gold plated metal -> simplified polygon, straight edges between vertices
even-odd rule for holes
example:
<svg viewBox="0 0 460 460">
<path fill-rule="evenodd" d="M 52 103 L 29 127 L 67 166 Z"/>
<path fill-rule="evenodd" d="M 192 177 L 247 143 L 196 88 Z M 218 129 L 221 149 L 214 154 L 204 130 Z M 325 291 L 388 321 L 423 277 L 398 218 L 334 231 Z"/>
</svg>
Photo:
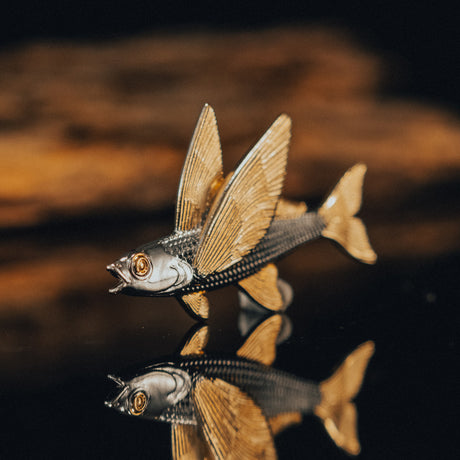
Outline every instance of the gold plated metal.
<svg viewBox="0 0 460 460">
<path fill-rule="evenodd" d="M 213 454 L 215 459 L 239 459 L 256 460 L 260 459 L 273 460 L 277 458 L 273 438 L 271 434 L 268 422 L 261 409 L 251 398 L 237 387 L 219 379 L 210 380 L 203 378 L 198 381 L 193 392 L 195 402 L 203 430 L 203 434 Z"/>
<path fill-rule="evenodd" d="M 277 205 L 275 217 L 277 219 L 288 219 L 297 218 L 301 216 L 306 213 L 308 209 L 307 205 L 303 202 L 296 202 L 282 198 L 280 198 Z"/>
<path fill-rule="evenodd" d="M 290 202 L 281 197 L 291 136 L 291 119 L 285 113 L 279 116 L 234 170 L 224 177 L 220 140 L 214 111 L 207 103 L 202 110 L 191 141 L 179 183 L 176 208 L 174 232 L 170 235 L 137 248 L 133 257 L 131 252 L 106 267 L 120 282 L 109 292 L 151 296 L 176 296 L 189 313 L 198 319 L 208 319 L 209 303 L 206 296 L 208 291 L 231 285 L 237 285 L 257 304 L 271 311 L 280 311 L 284 308 L 278 281 L 278 273 L 274 263 L 297 246 L 323 236 L 334 240 L 340 244 L 355 258 L 366 263 L 374 263 L 377 256 L 370 245 L 364 224 L 356 215 L 361 206 L 363 181 L 367 166 L 358 163 L 345 174 L 318 211 L 309 211 L 305 203 Z"/>
<path fill-rule="evenodd" d="M 362 191 L 363 181 L 367 168 L 364 164 L 358 164 L 348 170 L 333 190 L 318 212 L 324 219 L 327 227 L 323 230 L 322 235 L 338 242 L 354 257 L 366 263 L 375 263 L 377 256 L 370 245 L 365 227 L 361 220 L 353 216 L 360 210 L 362 199 Z"/>
<path fill-rule="evenodd" d="M 276 356 L 276 347 L 277 339 L 281 329 L 282 323 L 282 317 L 279 315 L 273 315 L 260 324 L 251 334 L 237 352 L 237 356 L 262 363 L 268 366 L 272 365 Z"/>
<path fill-rule="evenodd" d="M 145 254 L 141 253 L 136 253 L 138 254 L 133 255 L 131 261 L 132 270 L 135 276 L 142 278 L 149 274 L 151 266 L 150 260 Z"/>
<path fill-rule="evenodd" d="M 209 334 L 207 326 L 201 326 L 186 342 L 183 346 L 179 354 L 183 356 L 196 355 L 202 355 L 206 346 L 208 342 Z"/>
<path fill-rule="evenodd" d="M 289 426 L 300 423 L 304 415 L 314 414 L 320 418 L 333 441 L 350 455 L 357 455 L 361 450 L 357 432 L 357 412 L 353 401 L 361 387 L 368 363 L 374 351 L 374 343 L 370 341 L 359 346 L 346 358 L 336 372 L 323 382 L 305 380 L 271 367 L 276 357 L 276 345 L 282 333 L 285 316 L 274 313 L 256 326 L 239 349 L 236 356 L 213 354 L 208 355 L 204 350 L 208 340 L 209 329 L 205 324 L 193 328 L 179 353 L 166 362 L 154 363 L 134 373 L 134 377 L 126 380 L 119 377 L 110 376 L 117 386 L 117 395 L 105 404 L 121 412 L 151 420 L 163 421 L 171 424 L 172 455 L 174 460 L 227 460 L 231 459 L 264 460 L 277 459 L 274 437 Z"/>
<path fill-rule="evenodd" d="M 132 398 L 130 412 L 134 415 L 141 415 L 144 411 L 147 405 L 147 398 L 144 392 L 140 391 L 136 393 L 135 393 Z"/>
<path fill-rule="evenodd" d="M 277 285 L 278 277 L 278 270 L 274 264 L 269 264 L 253 275 L 239 281 L 239 286 L 254 300 L 259 304 L 272 311 L 279 311 L 283 309 L 283 300 Z"/>
<path fill-rule="evenodd" d="M 223 177 L 221 147 L 215 114 L 211 106 L 205 104 L 199 118 L 190 144 L 179 185 L 176 209 L 176 230 L 184 231 L 192 229 L 201 224 L 202 218 L 207 206 L 209 192 L 216 189 Z"/>
<path fill-rule="evenodd" d="M 247 155 L 231 177 L 230 181 L 224 185 L 223 192 L 213 203 L 203 227 L 202 236 L 193 264 L 201 277 L 214 272 L 220 272 L 241 260 L 247 253 L 253 249 L 264 236 L 272 220 L 284 182 L 289 144 L 291 133 L 291 119 L 283 113 L 272 125 Z"/>
<path fill-rule="evenodd" d="M 277 435 L 283 431 L 287 428 L 293 425 L 300 424 L 302 421 L 302 414 L 299 412 L 285 412 L 277 415 L 269 419 L 270 427 L 273 435 Z"/>
<path fill-rule="evenodd" d="M 206 296 L 204 291 L 200 292 L 195 292 L 182 296 L 180 300 L 185 307 L 191 312 L 193 316 L 203 319 L 207 319 L 209 315 L 209 302 Z"/>
<path fill-rule="evenodd" d="M 174 424 L 171 428 L 171 434 L 172 456 L 173 460 L 213 460 L 213 458 L 209 452 L 205 442 L 199 434 L 196 426 L 190 425 Z"/>
<path fill-rule="evenodd" d="M 361 345 L 353 352 L 349 355 L 333 375 L 328 379 L 320 384 L 321 398 L 321 402 L 315 409 L 315 414 L 322 419 L 325 427 L 327 431 L 336 444 L 350 454 L 355 455 L 359 454 L 361 449 L 357 433 L 357 417 L 355 404 L 351 402 L 360 390 L 369 360 L 374 355 L 375 345 L 371 340 Z"/>
</svg>

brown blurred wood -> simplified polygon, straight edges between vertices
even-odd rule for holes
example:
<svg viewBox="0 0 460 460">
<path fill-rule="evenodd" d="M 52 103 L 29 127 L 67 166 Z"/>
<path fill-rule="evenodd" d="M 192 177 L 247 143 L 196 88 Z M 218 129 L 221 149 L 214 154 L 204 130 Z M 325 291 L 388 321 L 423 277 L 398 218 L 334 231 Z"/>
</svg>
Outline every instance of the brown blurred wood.
<svg viewBox="0 0 460 460">
<path fill-rule="evenodd" d="M 4 237 L 0 242 L 0 331 L 5 331 L 0 352 L 2 368 L 34 364 L 35 357 L 54 363 L 65 348 L 89 342 L 103 350 L 117 345 L 120 336 L 145 324 L 158 331 L 183 331 L 190 321 L 173 299 L 133 299 L 105 294 L 114 283 L 104 267 L 128 248 L 168 233 L 173 225 L 150 221 L 128 230 L 129 220 L 118 230 L 111 220 L 95 231 L 82 225 L 81 235 L 69 238 L 59 226 L 48 235 L 39 225 L 61 221 L 79 222 L 95 214 L 104 218 L 132 210 L 154 213 L 174 205 L 180 172 L 198 114 L 206 101 L 214 107 L 219 124 L 226 170 L 230 170 L 282 111 L 293 118 L 293 134 L 284 196 L 303 199 L 323 197 L 348 167 L 360 160 L 368 165 L 363 210 L 371 241 L 381 260 L 434 257 L 460 249 L 459 197 L 442 191 L 443 203 L 432 200 L 431 189 L 439 194 L 444 186 L 460 182 L 460 121 L 447 111 L 416 102 L 382 96 L 380 87 L 385 75 L 384 63 L 341 31 L 317 28 L 286 28 L 246 33 L 202 33 L 162 34 L 103 43 L 46 43 L 26 45 L 0 52 L 0 228 Z M 280 265 L 281 276 L 300 286 L 313 277 L 329 280 L 333 273 L 372 269 L 354 265 L 334 248 L 322 243 L 306 246 Z M 236 297 L 220 297 L 219 317 L 235 315 Z"/>
<path fill-rule="evenodd" d="M 118 208 L 155 209 L 173 205 L 180 171 L 197 116 L 204 102 L 212 103 L 217 113 L 227 169 L 231 168 L 280 112 L 287 112 L 293 119 L 293 136 L 285 194 L 289 196 L 322 195 L 344 169 L 359 160 L 367 163 L 370 171 L 366 189 L 368 200 L 399 200 L 402 194 L 451 175 L 460 168 L 460 125 L 457 119 L 443 111 L 408 101 L 383 99 L 378 95 L 383 66 L 378 59 L 338 31 L 323 29 L 276 29 L 260 32 L 246 33 L 161 35 L 96 44 L 31 44 L 0 54 L 0 227 L 32 225 L 60 216 L 76 216 Z"/>
</svg>

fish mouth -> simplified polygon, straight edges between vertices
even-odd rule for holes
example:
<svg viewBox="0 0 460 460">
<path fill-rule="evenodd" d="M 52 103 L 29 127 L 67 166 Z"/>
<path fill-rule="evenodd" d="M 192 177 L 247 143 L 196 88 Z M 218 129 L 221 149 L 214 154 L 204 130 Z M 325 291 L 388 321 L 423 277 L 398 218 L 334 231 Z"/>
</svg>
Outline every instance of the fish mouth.
<svg viewBox="0 0 460 460">
<path fill-rule="evenodd" d="M 129 283 L 128 281 L 125 277 L 119 266 L 115 263 L 112 263 L 106 267 L 107 271 L 109 271 L 114 277 L 118 279 L 119 283 L 114 287 L 110 289 L 109 288 L 109 293 L 116 294 L 120 292 L 126 287 L 130 284 Z"/>
<path fill-rule="evenodd" d="M 108 375 L 108 378 L 114 381 L 118 385 L 112 391 L 107 400 L 104 401 L 104 404 L 106 407 L 118 409 L 124 413 L 124 408 L 122 404 L 122 397 L 127 393 L 128 389 L 127 385 L 119 378 L 112 375 Z"/>
</svg>

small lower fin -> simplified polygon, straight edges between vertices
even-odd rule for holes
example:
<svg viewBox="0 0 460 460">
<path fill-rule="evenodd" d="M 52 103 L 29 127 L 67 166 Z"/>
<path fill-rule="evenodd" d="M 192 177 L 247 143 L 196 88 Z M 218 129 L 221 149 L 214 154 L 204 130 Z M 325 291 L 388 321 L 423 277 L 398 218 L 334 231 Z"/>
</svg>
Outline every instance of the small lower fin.
<svg viewBox="0 0 460 460">
<path fill-rule="evenodd" d="M 315 413 L 323 422 L 328 433 L 336 444 L 350 454 L 355 455 L 359 454 L 361 449 L 357 433 L 357 414 L 355 405 L 351 400 L 356 396 L 360 389 L 364 378 L 368 363 L 374 352 L 375 346 L 371 340 L 361 345 L 349 355 L 338 369 L 331 377 L 320 384 L 321 401 L 315 409 Z"/>
<path fill-rule="evenodd" d="M 272 365 L 276 357 L 276 349 L 277 341 L 283 322 L 282 316 L 278 314 L 273 314 L 258 325 L 237 352 L 237 356 L 256 361 L 268 366 Z"/>
<path fill-rule="evenodd" d="M 209 302 L 206 296 L 204 290 L 203 292 L 193 292 L 189 294 L 183 295 L 179 300 L 186 308 L 189 311 L 196 317 L 203 320 L 208 319 L 209 313 Z"/>
<path fill-rule="evenodd" d="M 342 245 L 350 255 L 363 262 L 371 264 L 376 262 L 377 256 L 370 244 L 365 227 L 361 219 L 354 217 L 361 207 L 363 181 L 367 168 L 364 164 L 357 164 L 348 170 L 341 179 L 319 210 L 318 213 L 324 219 L 326 226 L 322 233 L 322 235 L 335 241 Z"/>
<path fill-rule="evenodd" d="M 285 412 L 269 418 L 269 422 L 272 433 L 275 436 L 283 431 L 290 426 L 302 423 L 302 414 L 299 412 Z"/>
<path fill-rule="evenodd" d="M 277 284 L 278 276 L 278 270 L 274 264 L 269 264 L 253 275 L 239 281 L 239 286 L 255 301 L 262 306 L 272 311 L 278 311 L 283 310 L 283 300 Z"/>
<path fill-rule="evenodd" d="M 209 335 L 209 331 L 208 326 L 201 323 L 197 323 L 191 330 L 188 334 L 187 338 L 185 342 L 181 348 L 179 353 L 181 356 L 200 355 L 204 354 L 204 349 L 208 343 Z"/>
</svg>

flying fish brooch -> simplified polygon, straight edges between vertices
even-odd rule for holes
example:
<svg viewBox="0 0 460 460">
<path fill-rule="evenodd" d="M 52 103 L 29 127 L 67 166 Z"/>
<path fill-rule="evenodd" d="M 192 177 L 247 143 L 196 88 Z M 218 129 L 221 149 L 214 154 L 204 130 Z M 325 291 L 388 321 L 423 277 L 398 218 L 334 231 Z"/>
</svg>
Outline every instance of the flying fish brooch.
<svg viewBox="0 0 460 460">
<path fill-rule="evenodd" d="M 352 256 L 365 263 L 375 263 L 376 255 L 369 243 L 364 224 L 355 215 L 361 208 L 363 179 L 367 169 L 364 164 L 358 164 L 349 169 L 317 211 L 308 211 L 305 203 L 288 201 L 280 197 L 286 172 L 287 158 L 291 134 L 291 118 L 285 114 L 280 115 L 234 170 L 224 177 L 221 148 L 215 114 L 210 105 L 205 105 L 198 120 L 185 161 L 179 184 L 175 216 L 175 229 L 171 235 L 132 250 L 115 262 L 107 266 L 107 270 L 119 280 L 119 284 L 109 292 L 145 296 L 176 296 L 187 311 L 197 318 L 207 319 L 210 306 L 205 292 L 229 285 L 235 284 L 258 304 L 272 311 L 282 311 L 283 300 L 278 287 L 278 272 L 273 262 L 299 245 L 322 236 L 335 240 Z"/>
</svg>

